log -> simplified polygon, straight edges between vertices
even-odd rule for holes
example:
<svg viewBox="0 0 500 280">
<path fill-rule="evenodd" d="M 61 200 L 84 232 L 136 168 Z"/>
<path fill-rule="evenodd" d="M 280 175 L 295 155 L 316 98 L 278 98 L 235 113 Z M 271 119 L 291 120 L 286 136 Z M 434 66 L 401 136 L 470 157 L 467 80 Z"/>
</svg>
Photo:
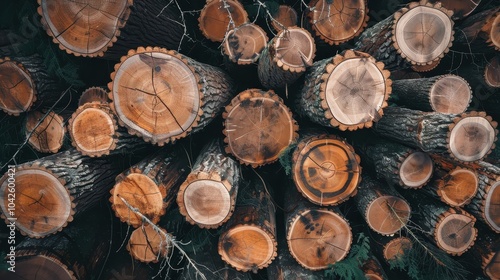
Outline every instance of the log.
<svg viewBox="0 0 500 280">
<path fill-rule="evenodd" d="M 453 14 L 452 19 L 456 20 L 464 18 L 471 14 L 480 4 L 482 0 L 442 0 L 438 1 L 436 0 L 432 0 L 433 3 L 441 2 L 442 6 L 449 10 L 453 11 Z"/>
<path fill-rule="evenodd" d="M 495 7 L 476 14 L 467 18 L 457 26 L 456 37 L 456 45 L 467 50 L 473 50 L 476 52 L 486 52 L 493 49 L 500 51 L 500 7 Z"/>
<path fill-rule="evenodd" d="M 412 109 L 429 112 L 436 112 L 446 114 L 460 114 L 465 112 L 469 105 L 472 99 L 472 90 L 468 83 L 463 77 L 451 74 L 446 75 L 441 75 L 428 78 L 401 80 L 393 81 L 391 99 L 396 103 Z"/>
<path fill-rule="evenodd" d="M 164 238 L 164 236 L 156 231 L 151 225 L 147 224 L 133 230 L 131 234 L 126 247 L 132 257 L 135 259 L 145 263 L 149 263 L 151 262 L 155 263 L 167 257 L 171 250 L 172 250 L 172 246 L 170 240 Z M 165 233 L 167 233 L 165 229 L 160 229 Z"/>
<path fill-rule="evenodd" d="M 383 110 L 387 105 L 387 100 L 391 91 L 392 82 L 389 78 L 390 72 L 384 69 L 383 65 L 365 53 L 348 50 L 331 58 L 315 62 L 305 77 L 305 82 L 300 95 L 297 108 L 300 113 L 307 116 L 313 121 L 324 126 L 337 127 L 341 130 L 355 130 L 359 128 L 371 127 L 374 122 L 378 121 L 383 114 Z"/>
<path fill-rule="evenodd" d="M 381 280 L 388 279 L 378 259 L 373 256 L 371 256 L 368 260 L 364 262 L 361 268 L 365 274 L 366 279 L 373 280 Z"/>
<path fill-rule="evenodd" d="M 291 27 L 297 26 L 298 19 L 298 15 L 295 9 L 292 7 L 288 5 L 280 5 L 277 10 L 275 14 L 272 14 L 272 17 L 269 18 L 268 21 L 273 29 L 277 32 L 279 32 L 283 30 L 283 29 L 287 29 Z"/>
<path fill-rule="evenodd" d="M 382 61 L 387 69 L 391 70 L 409 68 L 413 65 L 429 65 L 438 62 L 449 50 L 452 44 L 454 37 L 453 27 L 454 23 L 451 17 L 453 12 L 442 7 L 440 3 L 432 4 L 428 3 L 427 0 L 409 3 L 406 7 L 399 10 L 392 15 L 374 25 L 363 32 L 356 43 L 356 50 L 368 53 L 374 57 L 377 61 Z"/>
<path fill-rule="evenodd" d="M 396 237 L 398 238 L 393 238 L 389 241 L 387 243 L 383 244 L 382 254 L 385 261 L 389 262 L 394 260 L 403 258 L 404 254 L 408 251 L 413 247 L 413 243 L 411 239 L 407 237 Z"/>
<path fill-rule="evenodd" d="M 188 160 L 182 152 L 164 148 L 150 155 L 117 176 L 115 186 L 110 190 L 111 196 L 109 199 L 116 216 L 122 221 L 136 228 L 143 224 L 142 219 L 128 208 L 122 199 L 135 208 L 154 223 L 157 223 L 171 203 L 178 191 L 180 185 L 185 179 L 188 173 Z"/>
<path fill-rule="evenodd" d="M 18 116 L 22 113 L 28 111 L 33 108 L 37 108 L 44 104 L 48 104 L 53 105 L 60 95 L 62 91 L 55 78 L 48 74 L 42 58 L 36 55 L 25 57 L 0 57 L 0 109 L 9 115 Z"/>
<path fill-rule="evenodd" d="M 323 0 L 314 0 L 309 3 L 307 15 L 309 19 L 311 26 L 317 37 L 331 45 L 339 45 L 348 41 L 359 35 L 367 25 L 368 18 L 368 12 L 367 1 L 363 0 L 348 1 L 348 0 L 335 1 Z"/>
<path fill-rule="evenodd" d="M 278 255 L 275 260 L 271 263 L 267 269 L 267 273 L 268 279 L 285 280 L 291 279 L 300 280 L 320 280 L 324 279 L 324 272 L 320 271 L 314 271 L 306 269 L 299 265 L 295 259 L 291 255 L 286 242 L 279 238 L 278 251 Z"/>
<path fill-rule="evenodd" d="M 262 51 L 268 42 L 268 38 L 266 32 L 259 26 L 253 23 L 245 23 L 227 32 L 223 43 L 223 49 L 224 53 L 229 59 L 233 63 L 240 65 L 246 65 L 254 63 L 258 60 Z"/>
<path fill-rule="evenodd" d="M 199 27 L 205 37 L 214 42 L 222 42 L 226 36 L 227 32 L 249 21 L 248 15 L 243 6 L 238 0 L 217 0 L 215 1 L 208 1 L 201 11 L 199 19 Z"/>
<path fill-rule="evenodd" d="M 112 101 L 111 107 L 117 116 L 121 126 L 127 127 L 129 134 L 140 136 L 146 141 L 160 146 L 177 140 L 202 129 L 217 115 L 232 95 L 234 87 L 228 76 L 218 68 L 197 62 L 174 51 L 169 51 L 162 48 L 141 47 L 136 50 L 129 51 L 128 55 L 123 57 L 121 62 L 115 66 L 115 71 L 111 75 L 112 82 L 108 84 L 110 91 L 109 97 Z"/>
<path fill-rule="evenodd" d="M 481 231 L 476 240 L 474 246 L 470 249 L 468 253 L 467 260 L 476 267 L 481 269 L 484 275 L 491 279 L 500 279 L 500 240 L 498 234 L 494 234 L 487 231 Z"/>
<path fill-rule="evenodd" d="M 77 216 L 99 203 L 112 186 L 114 177 L 120 172 L 117 159 L 93 159 L 83 156 L 75 149 L 68 150 L 19 165 L 7 172 L 0 180 L 0 207 L 6 220 L 13 217 L 17 218 L 16 227 L 22 234 L 34 238 L 41 238 L 60 231 Z M 15 212 L 8 211 L 9 198 L 15 198 Z M 11 177 L 15 179 L 15 192 L 11 192 L 12 188 L 7 186 Z"/>
<path fill-rule="evenodd" d="M 98 87 L 91 87 L 86 89 L 82 92 L 82 93 L 79 99 L 78 106 L 82 106 L 86 103 L 96 102 L 101 103 L 109 103 L 108 93 L 104 88 Z"/>
<path fill-rule="evenodd" d="M 123 0 L 111 2 L 105 1 L 99 1 L 90 3 L 59 0 L 38 0 L 38 13 L 42 17 L 41 22 L 48 35 L 52 37 L 54 43 L 58 44 L 60 49 L 76 56 L 93 57 L 105 57 L 110 59 L 117 60 L 129 50 L 134 49 L 143 45 L 160 46 L 171 49 L 179 49 L 183 39 L 184 28 L 180 22 L 182 22 L 179 10 L 173 5 L 166 5 L 162 1 L 154 0 L 145 0 L 137 1 Z"/>
<path fill-rule="evenodd" d="M 62 148 L 66 134 L 65 124 L 66 124 L 65 118 L 53 111 L 48 112 L 38 111 L 31 111 L 26 115 L 25 125 L 26 137 L 29 137 L 28 143 L 37 151 L 43 153 L 57 153 Z"/>
<path fill-rule="evenodd" d="M 496 55 L 490 60 L 489 61 L 484 70 L 484 80 L 488 86 L 495 88 L 500 88 L 500 56 Z"/>
<path fill-rule="evenodd" d="M 290 27 L 285 30 L 280 31 L 267 45 L 262 52 L 258 64 L 258 77 L 263 87 L 269 89 L 282 89 L 295 82 L 299 77 L 303 75 L 307 68 L 313 64 L 313 60 L 315 56 L 316 48 L 313 37 L 307 30 L 299 27 Z"/>
<path fill-rule="evenodd" d="M 422 149 L 425 152 L 446 154 L 462 162 L 471 162 L 480 160 L 490 153 L 493 148 L 498 135 L 497 123 L 483 112 L 470 112 L 457 115 L 434 113 L 430 113 L 398 107 L 387 107 L 385 111 L 384 117 L 375 124 L 374 131 L 380 135 L 402 143 L 409 146 Z"/>
<path fill-rule="evenodd" d="M 468 211 L 491 228 L 494 232 L 500 233 L 500 213 L 499 209 L 500 205 L 500 176 L 493 174 L 479 174 L 478 176 L 479 182 L 478 191 L 472 199 L 469 205 L 466 206 Z"/>
<path fill-rule="evenodd" d="M 187 178 L 181 185 L 177 197 L 177 202 L 180 212 L 186 219 L 189 223 L 197 225 L 202 228 L 217 228 L 227 221 L 231 216 L 234 210 L 239 186 L 241 181 L 240 172 L 240 167 L 237 161 L 223 153 L 222 143 L 217 139 L 207 144 L 196 160 Z"/>
<path fill-rule="evenodd" d="M 243 164 L 255 167 L 271 163 L 277 160 L 281 153 L 293 142 L 297 139 L 298 126 L 292 115 L 290 109 L 284 104 L 282 99 L 271 90 L 265 91 L 258 89 L 248 89 L 238 94 L 225 109 L 223 114 L 224 122 L 224 128 L 223 132 L 225 136 L 224 142 L 227 144 L 225 151 L 231 154 Z"/>
<path fill-rule="evenodd" d="M 239 271 L 247 272 L 251 271 L 255 273 L 260 269 L 267 267 L 277 256 L 275 208 L 268 192 L 263 182 L 253 177 L 249 185 L 245 186 L 240 192 L 234 213 L 230 220 L 227 222 L 218 242 L 218 251 L 224 261 Z"/>
<path fill-rule="evenodd" d="M 360 180 L 361 169 L 359 156 L 355 153 L 354 148 L 343 139 L 334 135 L 322 134 L 305 134 L 298 142 L 293 154 L 291 171 L 293 180 L 300 193 L 311 202 L 322 206 L 340 204 L 356 194 L 358 185 Z"/>
<path fill-rule="evenodd" d="M 401 230 L 407 223 L 410 217 L 411 210 L 409 205 L 404 198 L 399 195 L 391 185 L 385 185 L 363 174 L 361 182 L 358 187 L 358 193 L 355 197 L 356 204 L 358 209 L 370 228 L 381 235 L 390 236 Z"/>
<path fill-rule="evenodd" d="M 286 228 L 286 238 L 290 252 L 294 259 L 304 268 L 310 270 L 322 270 L 339 261 L 346 257 L 350 249 L 352 241 L 352 232 L 349 224 L 338 209 L 330 209 L 318 207 L 306 201 L 294 187 L 290 185 L 285 194 L 285 200 L 288 208 L 285 214 Z"/>
<path fill-rule="evenodd" d="M 91 157 L 99 157 L 112 154 L 117 154 L 126 150 L 130 151 L 137 150 L 148 145 L 138 137 L 129 135 L 124 127 L 118 127 L 118 122 L 108 103 L 102 103 L 95 101 L 90 103 L 86 103 L 78 107 L 69 120 L 68 125 L 68 129 L 72 145 L 80 152 L 84 155 Z"/>
</svg>

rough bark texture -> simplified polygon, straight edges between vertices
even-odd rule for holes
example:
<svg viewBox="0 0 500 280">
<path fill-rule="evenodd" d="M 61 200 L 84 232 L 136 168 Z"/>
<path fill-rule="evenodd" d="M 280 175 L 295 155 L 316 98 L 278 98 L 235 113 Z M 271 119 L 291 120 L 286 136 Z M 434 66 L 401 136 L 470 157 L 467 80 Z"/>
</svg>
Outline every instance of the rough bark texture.
<svg viewBox="0 0 500 280">
<path fill-rule="evenodd" d="M 488 174 L 489 175 L 482 174 L 478 174 L 479 184 L 477 194 L 472 199 L 470 204 L 467 206 L 467 210 L 480 220 L 490 227 L 494 232 L 500 233 L 500 213 L 499 209 L 500 203 L 500 187 L 500 178 L 498 175 Z"/>
<path fill-rule="evenodd" d="M 477 13 L 472 16 L 468 17 L 457 26 L 456 31 L 456 37 L 455 42 L 461 49 L 472 50 L 475 52 L 487 52 L 493 50 L 500 50 L 500 30 L 498 25 L 500 21 L 500 7 L 495 7 L 478 13 Z"/>
<path fill-rule="evenodd" d="M 481 229 L 480 233 L 478 236 L 473 247 L 467 252 L 467 260 L 477 269 L 482 270 L 483 274 L 490 279 L 500 279 L 500 237 L 496 234 L 487 231 L 487 229 Z"/>
</svg>

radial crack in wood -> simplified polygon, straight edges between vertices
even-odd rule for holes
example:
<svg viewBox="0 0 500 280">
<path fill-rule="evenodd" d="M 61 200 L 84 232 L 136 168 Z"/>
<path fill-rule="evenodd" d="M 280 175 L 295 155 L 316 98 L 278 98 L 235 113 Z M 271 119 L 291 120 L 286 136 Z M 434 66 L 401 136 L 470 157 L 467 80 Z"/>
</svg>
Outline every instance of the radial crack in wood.
<svg viewBox="0 0 500 280">
<path fill-rule="evenodd" d="M 36 99 L 37 92 L 30 74 L 21 64 L 7 58 L 0 58 L 0 107 L 6 114 L 17 116 L 21 113 L 28 111 L 31 107 Z"/>
<path fill-rule="evenodd" d="M 260 54 L 268 42 L 268 37 L 264 30 L 259 26 L 253 23 L 245 23 L 227 32 L 223 44 L 224 53 L 228 56 L 231 61 L 240 65 L 250 64 L 256 62 L 260 56 Z"/>
<path fill-rule="evenodd" d="M 147 224 L 132 231 L 130 238 L 127 244 L 127 249 L 130 253 L 133 258 L 146 263 L 152 262 L 155 263 L 167 257 L 171 249 L 171 245 L 169 239 L 165 239 L 163 235 L 159 234 L 151 225 Z M 161 229 L 166 235 L 167 233 L 165 229 Z"/>
<path fill-rule="evenodd" d="M 64 138 L 66 134 L 65 122 L 64 119 L 53 111 L 50 111 L 42 121 L 41 120 L 45 114 L 39 111 L 33 111 L 28 113 L 25 124 L 26 132 L 26 137 L 29 137 L 28 143 L 36 150 L 42 153 L 57 153 L 62 147 L 64 142 Z"/>
</svg>

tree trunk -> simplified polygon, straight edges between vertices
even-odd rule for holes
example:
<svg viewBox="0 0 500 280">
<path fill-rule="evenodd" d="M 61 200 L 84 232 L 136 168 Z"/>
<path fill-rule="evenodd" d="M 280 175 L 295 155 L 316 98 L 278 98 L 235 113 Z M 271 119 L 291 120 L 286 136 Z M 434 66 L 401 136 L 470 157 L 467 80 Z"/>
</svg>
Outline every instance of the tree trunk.
<svg viewBox="0 0 500 280">
<path fill-rule="evenodd" d="M 178 191 L 180 185 L 185 179 L 188 173 L 188 161 L 185 155 L 180 151 L 165 148 L 156 152 L 133 166 L 116 177 L 116 182 L 111 192 L 110 201 L 117 217 L 122 221 L 136 228 L 143 224 L 142 219 L 130 210 L 122 200 L 123 199 L 132 206 L 155 223 L 159 220 L 171 203 Z"/>
<path fill-rule="evenodd" d="M 271 163 L 277 160 L 281 153 L 298 137 L 297 133 L 298 127 L 288 107 L 283 103 L 282 99 L 271 90 L 266 92 L 258 89 L 248 89 L 238 94 L 225 109 L 223 116 L 224 120 L 224 132 L 225 137 L 224 142 L 227 143 L 226 152 L 231 154 L 240 161 L 240 163 L 255 167 Z"/>
<path fill-rule="evenodd" d="M 147 224 L 133 230 L 128 241 L 127 245 L 127 249 L 132 257 L 135 259 L 146 263 L 153 262 L 155 263 L 167 257 L 172 250 L 172 243 L 161 234 L 156 231 L 151 225 Z M 161 230 L 166 234 L 166 230 L 162 229 Z"/>
<path fill-rule="evenodd" d="M 1 195 L 0 206 L 7 220 L 12 217 L 17 218 L 16 226 L 23 235 L 27 235 L 33 238 L 40 238 L 61 231 L 67 224 L 73 220 L 73 216 L 77 216 L 99 203 L 106 195 L 112 186 L 114 177 L 118 174 L 117 159 L 91 159 L 81 155 L 75 148 L 66 151 L 25 163 L 9 170 L 0 180 L 0 191 Z M 8 211 L 8 207 L 9 199 L 14 199 L 15 211 Z M 11 182 L 14 177 L 15 189 L 8 187 Z"/>
<path fill-rule="evenodd" d="M 99 87 L 90 87 L 83 91 L 79 99 L 78 106 L 82 106 L 86 103 L 98 102 L 99 103 L 108 103 L 110 102 L 107 91 L 103 88 Z"/>
<path fill-rule="evenodd" d="M 258 60 L 262 51 L 265 47 L 268 41 L 267 33 L 259 26 L 253 23 L 246 23 L 228 31 L 224 40 L 223 45 L 224 53 L 232 63 L 239 65 L 246 65 L 254 63 Z"/>
<path fill-rule="evenodd" d="M 259 59 L 258 70 L 258 77 L 263 87 L 269 89 L 280 89 L 292 84 L 303 74 L 308 67 L 312 65 L 316 50 L 314 40 L 308 31 L 299 27 L 291 27 L 284 30 L 280 31 L 267 45 L 262 52 Z"/>
<path fill-rule="evenodd" d="M 467 210 L 471 212 L 474 216 L 486 224 L 494 231 L 500 234 L 500 187 L 500 176 L 491 174 L 488 175 L 480 174 L 478 176 L 479 182 L 478 191 L 472 199 L 470 204 L 467 206 Z"/>
<path fill-rule="evenodd" d="M 199 131 L 218 115 L 222 107 L 226 105 L 233 93 L 234 87 L 229 77 L 220 69 L 209 65 L 197 62 L 174 51 L 170 51 L 161 48 L 141 47 L 134 51 L 130 51 L 125 59 L 115 66 L 115 72 L 111 74 L 112 82 L 108 84 L 110 91 L 110 97 L 113 101 L 111 106 L 118 118 L 120 125 L 127 127 L 130 134 L 142 137 L 145 141 L 162 146 L 166 143 L 173 142 L 190 134 Z"/>
<path fill-rule="evenodd" d="M 496 234 L 490 233 L 484 229 L 476 239 L 475 244 L 467 253 L 467 261 L 471 263 L 477 267 L 481 269 L 485 276 L 486 276 L 490 279 L 500 279 L 500 237 Z"/>
<path fill-rule="evenodd" d="M 217 139 L 207 144 L 198 157 L 187 179 L 183 182 L 177 195 L 177 202 L 180 212 L 186 219 L 189 223 L 197 225 L 202 228 L 217 228 L 227 221 L 231 216 L 234 210 L 237 194 L 241 179 L 240 174 L 240 165 L 232 158 L 224 154 L 221 141 Z"/>
<path fill-rule="evenodd" d="M 488 52 L 494 49 L 498 51 L 500 50 L 500 7 L 495 7 L 488 10 L 483 11 L 465 19 L 461 24 L 457 26 L 455 44 L 462 49 L 469 51 L 480 52 Z"/>
<path fill-rule="evenodd" d="M 472 91 L 466 80 L 459 76 L 451 74 L 446 75 L 441 75 L 428 78 L 401 80 L 393 81 L 392 87 L 393 91 L 391 98 L 394 102 L 412 109 L 430 112 L 432 111 L 445 114 L 460 114 L 466 111 L 472 99 Z"/>
<path fill-rule="evenodd" d="M 356 204 L 359 212 L 360 212 L 371 229 L 382 235 L 390 236 L 397 232 L 406 225 L 409 219 L 411 211 L 410 207 L 406 201 L 395 191 L 391 185 L 384 185 L 377 181 L 372 179 L 368 175 L 363 175 L 360 185 L 358 187 L 358 193 L 355 197 Z"/>
<path fill-rule="evenodd" d="M 299 99 L 298 110 L 315 122 L 323 126 L 336 127 L 342 130 L 355 130 L 359 128 L 371 127 L 373 123 L 379 120 L 383 113 L 383 108 L 387 106 L 387 100 L 391 91 L 390 71 L 384 70 L 383 64 L 377 62 L 367 54 L 347 49 L 343 54 L 339 54 L 332 58 L 322 60 L 314 63 L 305 78 L 305 82 Z M 358 69 L 363 69 L 362 73 L 357 73 Z"/>
<path fill-rule="evenodd" d="M 208 1 L 201 11 L 199 19 L 199 27 L 205 37 L 214 42 L 223 42 L 226 36 L 228 31 L 238 27 L 248 21 L 248 15 L 242 4 L 236 0 L 217 0 L 215 1 Z"/>
<path fill-rule="evenodd" d="M 57 153 L 63 146 L 66 134 L 66 130 L 65 126 L 67 118 L 60 115 L 52 111 L 48 112 L 36 111 L 31 111 L 26 115 L 25 128 L 26 137 L 29 137 L 28 143 L 36 150 L 42 153 Z"/>
</svg>

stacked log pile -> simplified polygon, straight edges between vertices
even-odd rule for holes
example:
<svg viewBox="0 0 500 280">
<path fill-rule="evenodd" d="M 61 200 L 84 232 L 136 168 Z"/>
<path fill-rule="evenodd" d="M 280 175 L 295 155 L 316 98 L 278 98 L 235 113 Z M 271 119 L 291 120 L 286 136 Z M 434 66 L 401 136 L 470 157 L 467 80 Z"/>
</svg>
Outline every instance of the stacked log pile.
<svg viewBox="0 0 500 280">
<path fill-rule="evenodd" d="M 25 13 L 20 23 L 5 23 L 1 18 L 11 18 L 5 11 L 0 16 L 0 57 L 0 130 L 0 200 L 0 213 L 8 226 L 0 228 L 0 248 L 10 269 L 0 271 L 0 279 L 129 279 L 114 270 L 120 266 L 126 272 L 132 261 L 147 264 L 130 273 L 136 278 L 161 277 L 176 279 L 470 279 L 478 275 L 500 280 L 500 144 L 497 123 L 500 118 L 500 5 L 494 1 L 393 1 L 387 4 L 372 0 L 313 0 L 309 1 L 213 0 L 180 1 L 144 0 L 102 1 L 28 0 L 10 4 Z M 19 48 L 19 42 L 36 45 L 38 37 L 43 39 L 38 47 Z"/>
</svg>

